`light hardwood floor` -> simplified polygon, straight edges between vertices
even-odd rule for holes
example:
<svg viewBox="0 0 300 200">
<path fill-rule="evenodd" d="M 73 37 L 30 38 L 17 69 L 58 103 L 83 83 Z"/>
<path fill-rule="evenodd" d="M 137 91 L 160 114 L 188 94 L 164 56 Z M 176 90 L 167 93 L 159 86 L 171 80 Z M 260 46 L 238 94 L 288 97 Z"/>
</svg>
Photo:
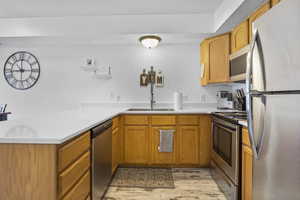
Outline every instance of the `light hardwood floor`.
<svg viewBox="0 0 300 200">
<path fill-rule="evenodd" d="M 149 190 L 138 188 L 132 188 L 110 187 L 108 190 L 106 195 L 105 200 L 227 200 L 223 194 L 218 187 L 212 178 L 210 174 L 209 169 L 173 169 L 173 174 L 175 185 L 175 189 L 155 189 Z"/>
</svg>

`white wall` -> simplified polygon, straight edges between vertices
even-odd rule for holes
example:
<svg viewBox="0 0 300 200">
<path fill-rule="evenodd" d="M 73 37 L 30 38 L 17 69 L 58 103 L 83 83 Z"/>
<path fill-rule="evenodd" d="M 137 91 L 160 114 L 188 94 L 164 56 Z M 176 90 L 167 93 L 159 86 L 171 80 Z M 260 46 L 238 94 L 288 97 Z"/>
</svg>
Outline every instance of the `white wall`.
<svg viewBox="0 0 300 200">
<path fill-rule="evenodd" d="M 199 57 L 199 45 L 162 45 L 157 48 L 150 50 L 135 45 L 129 46 L 87 46 L 79 45 L 62 47 L 58 45 L 56 46 L 18 47 L 0 47 L 0 65 L 3 70 L 4 64 L 9 55 L 18 50 L 24 50 L 32 52 L 39 59 L 41 66 L 41 77 L 37 84 L 31 89 L 24 91 L 19 91 L 12 88 L 5 81 L 2 70 L 0 77 L 0 103 L 8 103 L 9 109 L 15 113 L 21 113 L 26 112 L 30 109 L 43 109 L 47 110 L 60 109 L 68 109 L 76 107 L 82 102 L 92 102 L 117 101 L 117 96 L 120 96 L 120 102 L 144 102 L 149 100 L 149 88 L 140 88 L 139 83 L 139 75 L 143 68 L 148 68 L 152 65 L 157 69 L 163 70 L 165 77 L 165 87 L 156 89 L 156 100 L 160 102 L 165 102 L 172 101 L 174 91 L 178 90 L 184 92 L 186 101 L 208 103 L 215 103 L 215 93 L 222 87 L 216 86 L 201 87 L 199 83 L 200 70 Z M 111 80 L 100 80 L 93 77 L 91 73 L 85 72 L 80 68 L 85 57 L 96 57 L 97 64 L 103 66 L 111 65 L 113 77 Z"/>
</svg>

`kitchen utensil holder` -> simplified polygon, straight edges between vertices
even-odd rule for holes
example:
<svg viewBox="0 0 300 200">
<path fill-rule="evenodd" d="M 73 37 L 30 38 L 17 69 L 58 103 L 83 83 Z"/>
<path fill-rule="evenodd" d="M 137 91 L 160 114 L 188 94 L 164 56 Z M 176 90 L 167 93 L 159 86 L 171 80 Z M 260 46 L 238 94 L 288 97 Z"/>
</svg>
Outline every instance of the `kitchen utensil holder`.
<svg viewBox="0 0 300 200">
<path fill-rule="evenodd" d="M 4 113 L 0 113 L 0 121 L 6 121 L 8 119 L 8 115 L 12 113 L 11 112 L 8 112 Z"/>
</svg>

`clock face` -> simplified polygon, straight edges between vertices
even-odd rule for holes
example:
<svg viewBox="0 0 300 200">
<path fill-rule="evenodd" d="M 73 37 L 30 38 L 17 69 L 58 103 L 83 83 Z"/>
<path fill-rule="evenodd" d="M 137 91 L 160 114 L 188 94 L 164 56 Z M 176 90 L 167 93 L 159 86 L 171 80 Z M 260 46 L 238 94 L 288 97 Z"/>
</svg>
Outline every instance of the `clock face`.
<svg viewBox="0 0 300 200">
<path fill-rule="evenodd" d="M 30 88 L 34 86 L 38 80 L 40 75 L 40 66 L 38 61 L 36 57 L 32 54 L 28 52 L 22 51 L 13 54 L 6 60 L 4 68 L 4 75 L 6 80 L 10 86 L 16 89 L 21 90 L 25 90 Z"/>
</svg>

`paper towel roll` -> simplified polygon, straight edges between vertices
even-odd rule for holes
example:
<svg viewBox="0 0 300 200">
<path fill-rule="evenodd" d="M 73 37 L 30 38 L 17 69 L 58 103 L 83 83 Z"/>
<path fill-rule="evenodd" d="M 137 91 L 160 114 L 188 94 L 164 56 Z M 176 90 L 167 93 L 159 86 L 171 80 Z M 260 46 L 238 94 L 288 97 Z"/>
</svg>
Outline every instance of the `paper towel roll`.
<svg viewBox="0 0 300 200">
<path fill-rule="evenodd" d="M 174 110 L 181 110 L 183 106 L 183 94 L 180 92 L 174 92 Z"/>
</svg>

